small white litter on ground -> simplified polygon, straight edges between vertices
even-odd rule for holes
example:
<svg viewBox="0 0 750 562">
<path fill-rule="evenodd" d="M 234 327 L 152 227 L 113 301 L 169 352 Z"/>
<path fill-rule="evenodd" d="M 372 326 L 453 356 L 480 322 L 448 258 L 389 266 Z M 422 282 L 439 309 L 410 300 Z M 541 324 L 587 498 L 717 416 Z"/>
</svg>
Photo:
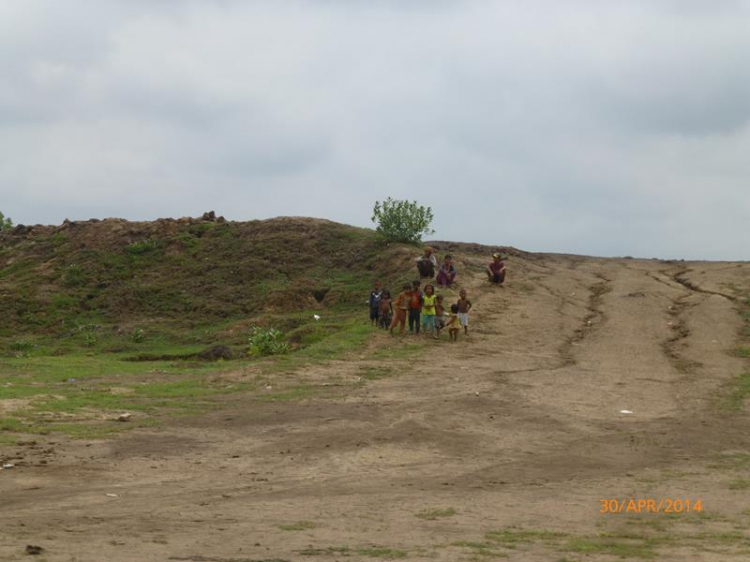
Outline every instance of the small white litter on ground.
<svg viewBox="0 0 750 562">
<path fill-rule="evenodd" d="M 633 412 L 629 410 L 620 410 L 620 412 L 618 413 L 625 414 L 633 414 Z"/>
</svg>

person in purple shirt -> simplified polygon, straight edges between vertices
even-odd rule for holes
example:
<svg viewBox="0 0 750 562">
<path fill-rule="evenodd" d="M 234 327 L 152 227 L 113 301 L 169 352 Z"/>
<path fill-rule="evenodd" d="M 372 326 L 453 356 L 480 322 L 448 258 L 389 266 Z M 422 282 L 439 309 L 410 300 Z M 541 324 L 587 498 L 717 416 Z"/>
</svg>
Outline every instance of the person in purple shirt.
<svg viewBox="0 0 750 562">
<path fill-rule="evenodd" d="M 456 271 L 452 263 L 452 255 L 446 255 L 443 264 L 441 264 L 436 280 L 437 284 L 444 287 L 448 287 L 455 282 Z"/>
</svg>

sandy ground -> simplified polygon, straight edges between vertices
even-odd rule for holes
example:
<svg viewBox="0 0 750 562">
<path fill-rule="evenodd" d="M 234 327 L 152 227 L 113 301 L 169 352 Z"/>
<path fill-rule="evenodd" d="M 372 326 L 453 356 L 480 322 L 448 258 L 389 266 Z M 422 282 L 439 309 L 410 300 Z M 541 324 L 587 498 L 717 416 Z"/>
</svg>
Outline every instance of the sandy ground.
<svg viewBox="0 0 750 562">
<path fill-rule="evenodd" d="M 632 514 L 600 514 L 602 498 L 701 499 L 704 512 L 673 515 L 658 536 L 675 538 L 654 551 L 659 560 L 750 560 L 750 516 L 747 490 L 732 488 L 731 481 L 750 477 L 749 468 L 722 461 L 748 453 L 748 410 L 728 414 L 719 406 L 731 380 L 749 369 L 746 360 L 733 355 L 742 325 L 732 287 L 750 286 L 750 264 L 600 259 L 543 255 L 512 259 L 506 288 L 489 287 L 478 272 L 485 259 L 459 255 L 463 284 L 474 304 L 469 337 L 428 345 L 422 357 L 408 361 L 348 361 L 311 369 L 306 377 L 358 378 L 364 366 L 392 367 L 390 375 L 353 388 L 344 396 L 281 403 L 261 403 L 235 396 L 222 410 L 190 419 L 181 418 L 156 431 L 131 432 L 115 440 L 88 442 L 47 439 L 3 450 L 5 456 L 25 459 L 26 465 L 0 472 L 0 560 L 23 560 L 27 543 L 44 547 L 43 560 L 173 560 L 226 562 L 328 560 L 491 560 L 495 558 L 536 561 L 618 560 L 616 551 L 572 549 L 570 539 L 636 529 Z M 487 534 L 505 529 L 539 533 L 511 547 L 494 547 Z M 634 518 L 646 528 L 664 515 L 642 514 Z M 545 540 L 544 532 L 567 533 L 565 540 Z M 380 331 L 372 336 L 377 343 L 389 337 Z"/>
</svg>

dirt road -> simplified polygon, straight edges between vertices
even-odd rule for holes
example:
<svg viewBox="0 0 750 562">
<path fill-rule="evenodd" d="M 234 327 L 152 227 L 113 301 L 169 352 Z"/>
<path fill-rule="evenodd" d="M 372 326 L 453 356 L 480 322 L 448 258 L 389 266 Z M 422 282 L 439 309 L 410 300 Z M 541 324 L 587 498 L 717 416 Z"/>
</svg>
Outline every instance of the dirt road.
<svg viewBox="0 0 750 562">
<path fill-rule="evenodd" d="M 750 460 L 747 407 L 734 413 L 722 406 L 734 380 L 749 369 L 746 359 L 734 355 L 743 327 L 737 295 L 750 289 L 750 264 L 607 260 L 557 255 L 529 255 L 511 259 L 507 288 L 490 287 L 481 277 L 484 257 L 458 254 L 462 283 L 474 304 L 468 338 L 427 344 L 419 358 L 391 360 L 370 357 L 315 367 L 300 377 L 351 384 L 346 394 L 282 403 L 261 403 L 240 396 L 209 415 L 175 421 L 157 431 L 132 433 L 111 441 L 83 442 L 52 439 L 18 450 L 32 460 L 48 447 L 55 448 L 49 463 L 0 472 L 0 560 L 26 560 L 25 544 L 42 545 L 44 560 L 175 560 L 224 562 L 330 560 L 509 560 L 552 561 L 637 559 L 726 561 L 750 559 Z M 600 513 L 602 499 L 668 499 L 702 501 L 700 513 Z M 373 334 L 378 345 L 390 345 L 387 334 Z M 381 375 L 360 382 L 367 368 Z"/>
</svg>

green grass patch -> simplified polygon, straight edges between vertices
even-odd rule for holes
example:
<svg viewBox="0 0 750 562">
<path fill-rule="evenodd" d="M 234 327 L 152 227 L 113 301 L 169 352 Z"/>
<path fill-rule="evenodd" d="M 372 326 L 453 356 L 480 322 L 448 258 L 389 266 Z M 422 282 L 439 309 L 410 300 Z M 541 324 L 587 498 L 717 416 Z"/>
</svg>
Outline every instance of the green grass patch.
<svg viewBox="0 0 750 562">
<path fill-rule="evenodd" d="M 446 509 L 437 509 L 425 510 L 415 515 L 417 517 L 421 519 L 428 520 L 432 521 L 441 518 L 451 517 L 457 514 L 457 511 L 453 508 L 448 508 Z"/>
<path fill-rule="evenodd" d="M 485 539 L 498 544 L 506 548 L 513 549 L 522 544 L 528 544 L 540 542 L 547 544 L 556 542 L 567 536 L 567 534 L 558 532 L 543 530 L 529 530 L 510 528 L 499 530 L 486 533 Z"/>
<path fill-rule="evenodd" d="M 746 490 L 750 489 L 750 479 L 742 478 L 738 478 L 733 480 L 729 483 L 729 489 L 734 490 Z"/>
<path fill-rule="evenodd" d="M 362 378 L 370 381 L 383 379 L 391 376 L 393 372 L 393 368 L 384 366 L 362 366 L 360 370 Z"/>
<path fill-rule="evenodd" d="M 150 363 L 124 361 L 122 356 L 104 355 L 80 356 L 13 358 L 0 360 L 0 399 L 23 400 L 27 402 L 16 409 L 12 418 L 5 418 L 0 423 L 0 430 L 7 432 L 47 434 L 56 431 L 79 437 L 101 436 L 131 428 L 154 423 L 161 414 L 172 415 L 212 410 L 215 398 L 238 392 L 255 389 L 255 383 L 229 381 L 222 378 L 222 365 L 163 361 Z M 126 411 L 139 413 L 137 422 L 124 424 L 113 421 L 117 414 Z"/>
<path fill-rule="evenodd" d="M 508 558 L 508 554 L 501 551 L 497 550 L 498 546 L 489 542 L 469 541 L 456 541 L 450 544 L 456 547 L 467 549 L 476 557 Z"/>
<path fill-rule="evenodd" d="M 14 445 L 18 442 L 18 438 L 12 435 L 8 435 L 6 434 L 0 433 L 0 447 L 3 446 Z M 0 421 L 0 428 L 2 424 L 2 421 Z"/>
<path fill-rule="evenodd" d="M 646 539 L 621 539 L 603 536 L 593 538 L 581 537 L 572 537 L 564 547 L 564 549 L 569 551 L 587 555 L 596 555 L 601 554 L 621 557 L 622 558 L 631 558 L 652 559 L 656 557 L 655 544 Z"/>
<path fill-rule="evenodd" d="M 750 358 L 750 347 L 746 346 L 738 346 L 735 350 L 734 352 L 737 357 L 746 358 Z"/>
<path fill-rule="evenodd" d="M 720 470 L 745 470 L 750 469 L 750 453 L 726 453 L 718 456 L 714 462 L 708 466 L 709 469 Z"/>
<path fill-rule="evenodd" d="M 736 378 L 732 385 L 733 387 L 729 394 L 723 402 L 722 409 L 732 412 L 737 412 L 742 410 L 745 402 L 750 396 L 750 373 L 743 373 Z"/>
</svg>

